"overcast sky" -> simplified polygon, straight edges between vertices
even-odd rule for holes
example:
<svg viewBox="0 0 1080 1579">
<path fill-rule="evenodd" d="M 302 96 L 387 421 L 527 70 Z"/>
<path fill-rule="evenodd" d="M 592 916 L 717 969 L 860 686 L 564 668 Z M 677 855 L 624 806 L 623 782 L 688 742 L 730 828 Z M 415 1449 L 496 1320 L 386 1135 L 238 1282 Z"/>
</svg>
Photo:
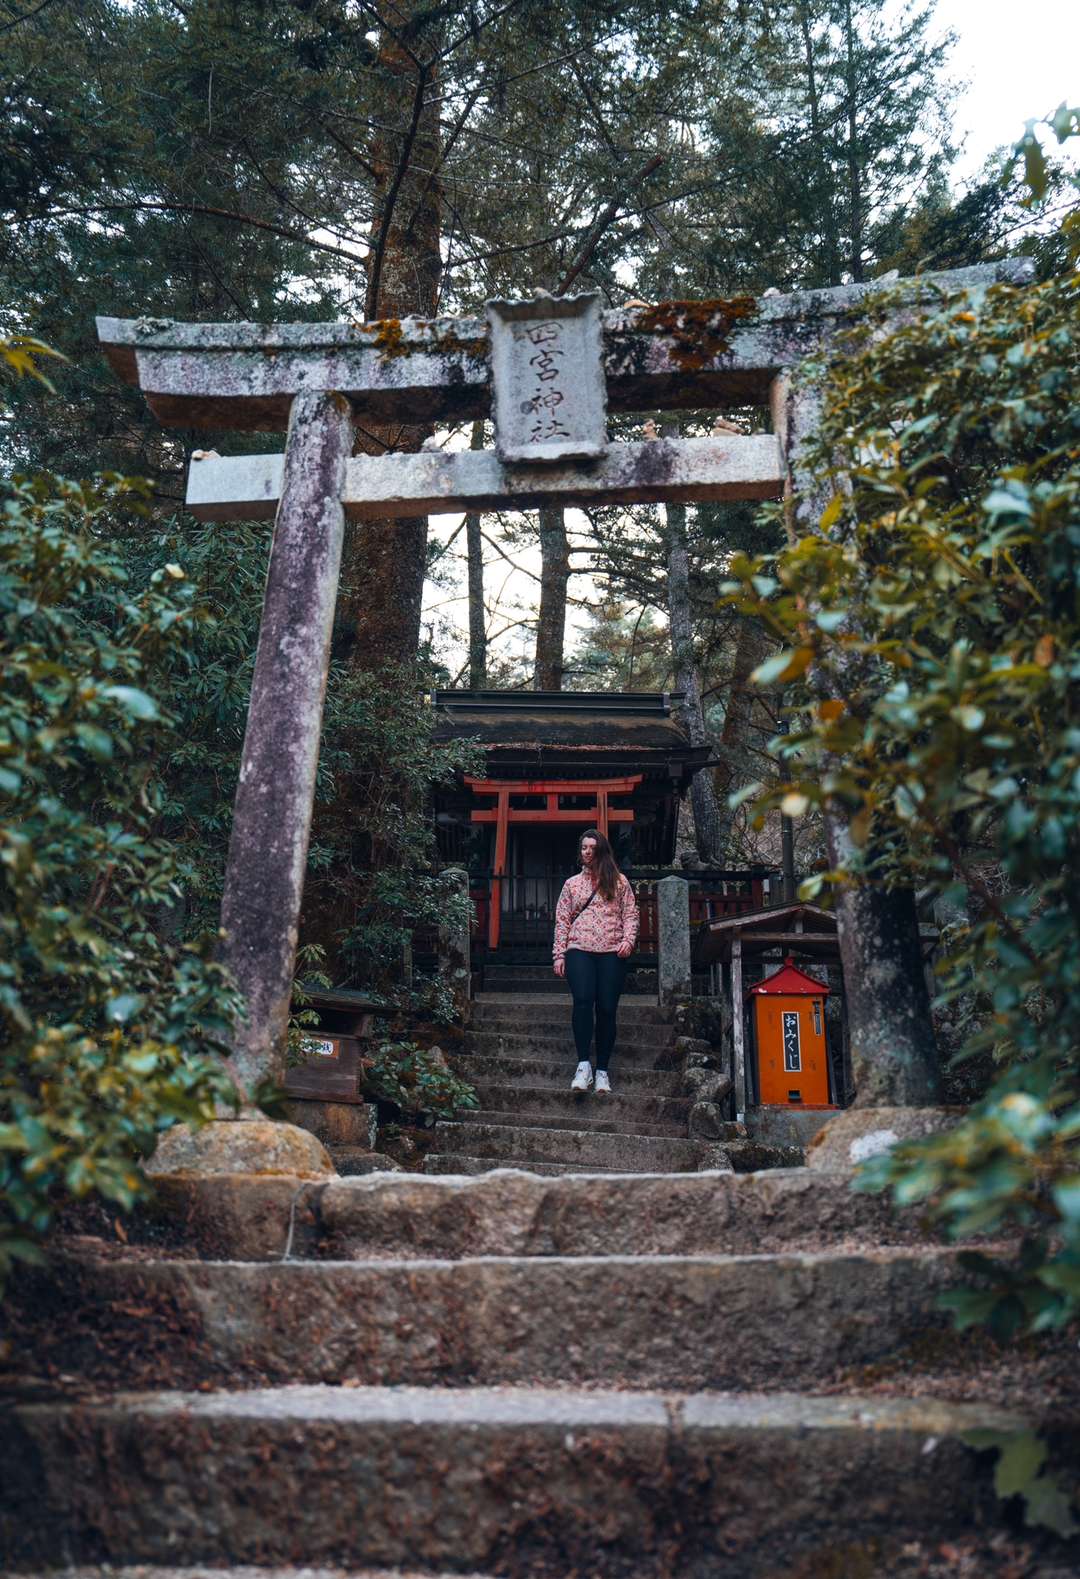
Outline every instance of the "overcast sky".
<svg viewBox="0 0 1080 1579">
<path fill-rule="evenodd" d="M 1028 119 L 1045 115 L 1066 99 L 1071 105 L 1080 102 L 1080 5 L 1074 0 L 937 0 L 934 17 L 941 30 L 952 29 L 958 41 L 952 57 L 954 75 L 967 82 L 956 110 L 956 135 L 967 134 L 965 149 L 957 168 L 960 179 L 976 172 L 990 152 L 1019 138 Z"/>
</svg>

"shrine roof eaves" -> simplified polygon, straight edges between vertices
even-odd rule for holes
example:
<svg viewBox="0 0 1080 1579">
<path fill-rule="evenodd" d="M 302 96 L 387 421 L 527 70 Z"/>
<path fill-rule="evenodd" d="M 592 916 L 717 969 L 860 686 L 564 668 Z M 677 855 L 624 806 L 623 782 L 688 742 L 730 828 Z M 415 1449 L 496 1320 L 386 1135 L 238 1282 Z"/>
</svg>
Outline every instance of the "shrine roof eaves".
<svg viewBox="0 0 1080 1579">
<path fill-rule="evenodd" d="M 688 761 L 708 751 L 694 748 L 671 707 L 682 700 L 682 693 L 578 692 L 482 692 L 436 691 L 433 697 L 436 711 L 435 738 L 478 738 L 490 752 L 517 751 L 556 753 L 578 756 L 592 753 L 647 752 L 652 759 Z"/>
</svg>

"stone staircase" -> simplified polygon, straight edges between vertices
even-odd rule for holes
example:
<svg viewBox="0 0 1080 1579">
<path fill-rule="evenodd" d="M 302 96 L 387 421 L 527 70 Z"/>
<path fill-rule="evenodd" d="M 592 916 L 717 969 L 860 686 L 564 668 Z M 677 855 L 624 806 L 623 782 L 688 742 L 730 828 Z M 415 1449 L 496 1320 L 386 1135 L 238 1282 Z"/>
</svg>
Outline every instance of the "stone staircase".
<svg viewBox="0 0 1080 1579">
<path fill-rule="evenodd" d="M 681 1094 L 682 1078 L 674 1056 L 675 1028 L 651 995 L 624 995 L 619 1008 L 619 1036 L 611 1068 L 612 1095 L 574 1094 L 568 1089 L 576 1064 L 570 1023 L 571 1001 L 563 983 L 559 994 L 494 991 L 477 996 L 463 1053 L 453 1059 L 455 1070 L 474 1085 L 481 1105 L 437 1126 L 434 1143 L 425 1160 L 425 1172 L 435 1174 L 478 1174 L 496 1167 L 518 1168 L 545 1175 L 576 1172 L 653 1173 L 686 1172 L 732 1165 L 720 1146 L 687 1138 L 691 1099 Z M 736 1143 L 745 1137 L 739 1126 L 729 1125 L 724 1140 Z"/>
<path fill-rule="evenodd" d="M 19 1379 L 7 1382 L 0 1440 L 0 1567 L 6 1575 L 78 1564 L 99 1579 L 135 1564 L 140 1579 L 223 1578 L 301 1579 L 324 1565 L 371 1579 L 448 1574 L 523 1579 L 893 1579 L 905 1549 L 996 1527 L 990 1466 L 960 1439 L 971 1430 L 1021 1431 L 1041 1412 L 1030 1396 L 993 1404 L 946 1402 L 928 1382 L 875 1397 L 859 1381 L 944 1325 L 935 1298 L 958 1277 L 955 1250 L 919 1241 L 916 1218 L 893 1220 L 880 1198 L 853 1194 L 844 1175 L 778 1172 L 425 1177 L 405 1174 L 322 1180 L 229 1175 L 172 1187 L 187 1224 L 180 1245 L 71 1242 L 49 1270 L 24 1277 L 7 1312 Z"/>
</svg>

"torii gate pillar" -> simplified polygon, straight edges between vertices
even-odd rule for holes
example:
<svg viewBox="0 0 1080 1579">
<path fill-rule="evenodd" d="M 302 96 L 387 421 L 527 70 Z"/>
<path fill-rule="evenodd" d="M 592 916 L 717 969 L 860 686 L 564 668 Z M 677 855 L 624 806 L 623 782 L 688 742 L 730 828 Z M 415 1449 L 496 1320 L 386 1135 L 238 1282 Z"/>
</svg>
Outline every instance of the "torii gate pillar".
<svg viewBox="0 0 1080 1579">
<path fill-rule="evenodd" d="M 329 655 L 344 532 L 343 483 L 355 435 L 350 403 L 337 393 L 298 393 L 292 404 L 285 453 L 229 847 L 221 916 L 221 956 L 245 996 L 248 1017 L 236 1033 L 230 1069 L 244 1097 L 266 1078 L 281 1082 L 317 769 Z"/>
</svg>

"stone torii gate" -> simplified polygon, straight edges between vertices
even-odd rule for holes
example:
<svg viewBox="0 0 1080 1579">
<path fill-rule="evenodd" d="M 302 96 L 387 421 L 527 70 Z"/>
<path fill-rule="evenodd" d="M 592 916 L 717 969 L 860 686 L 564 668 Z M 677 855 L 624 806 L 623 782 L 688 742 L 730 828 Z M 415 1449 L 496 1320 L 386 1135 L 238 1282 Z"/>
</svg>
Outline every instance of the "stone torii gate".
<svg viewBox="0 0 1080 1579">
<path fill-rule="evenodd" d="M 791 496 L 795 530 L 816 520 L 822 507 L 800 469 L 800 449 L 818 420 L 814 398 L 794 391 L 788 374 L 806 355 L 822 350 L 876 285 L 872 283 L 763 299 L 669 303 L 601 313 L 597 295 L 488 303 L 485 318 L 322 324 L 187 324 L 158 319 L 97 319 L 99 339 L 115 372 L 140 388 L 162 424 L 192 429 L 287 432 L 284 454 L 191 460 L 187 507 L 205 521 L 276 517 L 222 904 L 223 956 L 247 1000 L 248 1018 L 237 1037 L 232 1073 L 246 1093 L 262 1078 L 281 1080 L 345 516 L 373 518 L 576 503 L 694 502 Z M 771 406 L 773 433 L 610 444 L 605 414 L 749 405 Z M 460 421 L 492 414 L 496 431 L 496 450 L 353 456 L 354 421 L 361 416 L 414 423 Z M 1023 282 L 1029 267 L 1022 261 L 948 272 L 904 283 L 912 308 L 932 289 Z M 863 960 L 860 918 L 854 909 L 847 925 L 840 904 L 843 968 L 855 974 L 872 963 L 875 991 L 889 993 L 888 962 Z"/>
</svg>

